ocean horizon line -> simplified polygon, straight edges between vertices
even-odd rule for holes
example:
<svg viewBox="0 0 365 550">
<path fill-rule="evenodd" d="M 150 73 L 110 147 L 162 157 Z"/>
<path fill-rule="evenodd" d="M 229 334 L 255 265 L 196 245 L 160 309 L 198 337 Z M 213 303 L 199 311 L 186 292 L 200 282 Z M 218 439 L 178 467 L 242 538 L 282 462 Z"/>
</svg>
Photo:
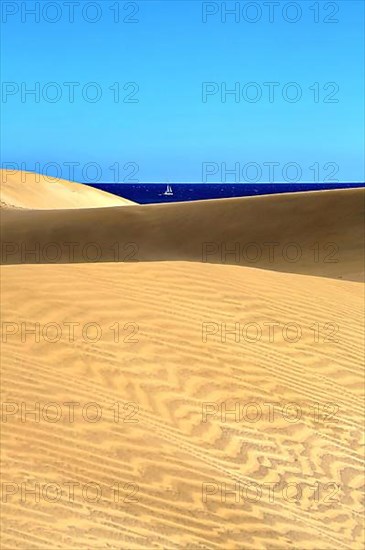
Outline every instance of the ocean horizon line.
<svg viewBox="0 0 365 550">
<path fill-rule="evenodd" d="M 131 183 L 127 182 L 115 183 L 97 182 L 99 183 L 87 183 L 88 186 L 114 194 L 140 204 L 151 203 L 181 202 L 199 200 L 233 198 L 266 195 L 304 192 L 311 192 L 363 188 L 365 184 L 361 182 L 323 182 L 310 183 L 302 182 L 290 183 L 286 182 L 276 183 L 245 183 L 217 182 L 213 183 L 201 182 L 139 182 Z"/>
<path fill-rule="evenodd" d="M 76 182 L 88 185 L 138 185 L 176 185 L 174 184 L 183 185 L 197 184 L 200 185 L 345 185 L 343 184 L 350 185 L 365 185 L 365 181 L 352 181 L 330 182 L 313 182 L 309 181 L 297 182 L 288 182 L 284 181 L 276 182 L 212 182 L 190 181 L 149 181 L 127 182 L 120 181 L 116 182 L 103 181 L 97 182 L 83 182 Z"/>
</svg>

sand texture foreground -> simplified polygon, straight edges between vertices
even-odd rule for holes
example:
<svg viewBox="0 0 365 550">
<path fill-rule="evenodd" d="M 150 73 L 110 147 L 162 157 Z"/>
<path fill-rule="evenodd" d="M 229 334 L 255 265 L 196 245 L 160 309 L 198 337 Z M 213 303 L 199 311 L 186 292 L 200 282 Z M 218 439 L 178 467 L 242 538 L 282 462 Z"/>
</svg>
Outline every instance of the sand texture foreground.
<svg viewBox="0 0 365 550">
<path fill-rule="evenodd" d="M 14 261 L 2 266 L 1 447 L 2 497 L 1 534 L 4 550 L 179 549 L 361 550 L 364 540 L 363 504 L 364 334 L 363 249 L 361 232 L 363 195 L 356 190 L 307 194 L 182 204 L 99 208 L 76 211 L 60 210 L 2 209 L 3 242 L 7 243 L 63 241 L 70 238 L 83 244 L 90 230 L 89 242 L 97 242 L 103 251 L 115 232 L 116 240 L 138 243 L 135 261 L 86 261 L 81 256 L 73 262 Z M 338 262 L 310 261 L 309 256 L 294 263 L 282 258 L 271 264 L 232 265 L 212 259 L 204 263 L 198 253 L 202 242 L 300 242 L 303 249 L 317 238 L 320 243 L 336 242 L 339 249 Z"/>
</svg>

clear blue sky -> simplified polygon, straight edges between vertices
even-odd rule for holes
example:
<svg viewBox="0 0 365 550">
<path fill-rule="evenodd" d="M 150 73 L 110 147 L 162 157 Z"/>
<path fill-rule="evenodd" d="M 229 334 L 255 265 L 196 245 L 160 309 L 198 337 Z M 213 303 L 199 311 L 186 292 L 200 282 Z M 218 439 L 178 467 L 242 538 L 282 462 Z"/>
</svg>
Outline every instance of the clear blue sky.
<svg viewBox="0 0 365 550">
<path fill-rule="evenodd" d="M 269 163 L 275 163 L 275 182 L 294 177 L 298 166 L 302 172 L 301 181 L 317 181 L 332 177 L 341 181 L 364 181 L 364 2 L 353 0 L 330 2 L 324 1 L 270 2 L 271 7 L 263 0 L 252 2 L 202 2 L 195 0 L 178 0 L 126 2 L 109 1 L 91 2 L 80 0 L 69 7 L 66 1 L 10 2 L 2 1 L 2 66 L 3 94 L 2 165 L 13 162 L 33 171 L 39 166 L 43 172 L 49 163 L 57 163 L 66 179 L 69 174 L 68 163 L 79 163 L 74 170 L 75 181 L 138 179 L 142 181 L 234 181 L 237 177 L 224 175 L 224 168 L 239 170 L 241 181 L 270 181 Z M 28 13 L 21 7 L 31 8 L 40 5 L 39 17 Z M 224 3 L 227 10 L 237 5 L 239 9 L 235 14 L 224 14 Z M 39 85 L 39 97 L 24 92 Z M 69 82 L 77 82 L 72 103 Z M 49 166 L 48 175 L 60 175 L 55 166 Z M 236 94 L 224 95 L 224 88 L 236 90 Z M 98 163 L 98 171 L 87 163 Z M 98 101 L 92 101 L 97 93 L 102 94 Z M 119 178 L 114 170 L 118 164 L 120 169 Z M 72 6 L 74 21 L 70 23 Z M 119 101 L 115 95 L 119 85 Z"/>
</svg>

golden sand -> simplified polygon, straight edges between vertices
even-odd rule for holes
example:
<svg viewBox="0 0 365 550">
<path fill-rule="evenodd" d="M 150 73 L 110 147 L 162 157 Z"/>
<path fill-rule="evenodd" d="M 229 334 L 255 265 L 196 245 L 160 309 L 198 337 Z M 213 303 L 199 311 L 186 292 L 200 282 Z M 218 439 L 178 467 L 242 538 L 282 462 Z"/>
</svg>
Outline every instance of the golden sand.
<svg viewBox="0 0 365 550">
<path fill-rule="evenodd" d="M 363 267 L 363 190 L 335 191 L 175 204 L 105 208 L 103 193 L 93 196 L 92 210 L 69 211 L 66 200 L 58 206 L 53 191 L 45 210 L 26 208 L 19 181 L 17 193 L 22 209 L 2 208 L 2 239 L 8 248 L 2 269 L 2 398 L 1 446 L 2 496 L 1 532 L 3 549 L 194 549 L 361 549 L 363 540 L 363 404 L 364 316 Z M 57 264 L 43 254 L 50 241 L 57 244 L 63 254 Z M 88 242 L 101 248 L 104 256 L 94 263 L 85 256 Z M 129 246 L 128 258 L 113 256 L 109 249 L 116 242 Z M 71 259 L 63 244 L 71 240 L 78 244 Z M 268 242 L 277 242 L 274 259 L 266 255 Z M 302 255 L 293 263 L 294 243 L 301 248 Z M 263 257 L 252 262 L 253 242 Z"/>
<path fill-rule="evenodd" d="M 88 186 L 31 172 L 7 170 L 0 170 L 1 192 L 1 207 L 37 209 L 88 208 L 110 206 L 119 206 L 133 203 L 125 199 L 96 189 Z"/>
</svg>

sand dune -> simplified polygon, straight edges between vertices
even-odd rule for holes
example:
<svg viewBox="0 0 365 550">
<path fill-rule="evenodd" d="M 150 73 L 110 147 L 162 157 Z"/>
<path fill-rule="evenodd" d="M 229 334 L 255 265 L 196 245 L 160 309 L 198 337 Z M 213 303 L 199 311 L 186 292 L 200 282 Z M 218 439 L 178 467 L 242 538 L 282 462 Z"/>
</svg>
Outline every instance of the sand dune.
<svg viewBox="0 0 365 550">
<path fill-rule="evenodd" d="M 120 206 L 128 204 L 135 204 L 131 201 L 81 184 L 25 171 L 0 170 L 1 192 L 1 206 L 5 207 L 20 208 L 48 209 L 63 208 L 85 208 L 109 206 Z"/>
<path fill-rule="evenodd" d="M 2 426 L 4 479 L 20 488 L 2 507 L 4 548 L 253 548 L 355 548 L 361 547 L 363 454 L 361 446 L 363 394 L 362 361 L 362 287 L 356 283 L 229 266 L 176 263 L 22 266 L 5 266 L 3 321 L 24 322 L 30 331 L 38 321 L 42 333 L 49 322 L 61 327 L 61 338 L 55 344 L 30 334 L 22 344 L 20 329 L 3 344 L 2 402 L 19 404 L 19 410 L 8 404 L 9 414 Z M 21 505 L 21 482 L 29 489 L 55 482 L 61 491 L 58 502 L 35 501 L 31 493 Z M 102 335 L 98 342 L 83 341 L 82 328 L 88 323 L 99 323 Z M 90 483 L 98 484 L 101 494 L 97 504 L 82 499 L 81 488 Z M 93 402 L 99 406 L 103 416 L 96 422 L 88 422 L 81 414 L 82 407 Z M 21 402 L 31 409 L 40 402 L 39 420 L 30 414 L 21 422 Z M 222 342 L 221 322 L 229 329 L 240 323 L 240 342 L 231 333 Z M 296 343 L 296 330 L 283 337 L 283 326 L 295 322 L 303 331 Z M 246 323 L 256 323 L 262 330 L 262 338 L 254 342 L 256 330 L 242 331 Z M 51 422 L 57 412 L 52 407 L 44 413 L 46 403 L 58 403 L 62 417 L 57 423 Z M 76 402 L 74 423 L 68 421 L 66 402 Z M 281 323 L 271 343 L 266 322 Z M 78 323 L 72 343 L 65 322 Z M 262 496 L 256 503 L 245 499 L 247 483 L 251 500 L 261 488 Z M 78 484 L 71 504 L 67 488 L 70 482 Z M 121 484 L 120 502 L 115 502 L 112 487 Z M 243 419 L 223 411 L 233 410 L 239 403 Z M 274 416 L 270 421 L 268 403 L 276 402 Z M 57 332 L 49 325 L 46 338 L 57 338 Z M 114 343 L 115 327 L 120 323 L 120 341 Z M 269 486 L 275 483 L 274 502 L 270 502 Z M 120 405 L 120 420 L 115 422 L 116 402 Z M 261 409 L 262 418 L 252 423 L 247 418 L 255 418 Z M 206 343 L 202 335 L 202 322 L 207 329 Z M 89 410 L 90 418 L 95 418 L 95 406 Z M 313 327 L 318 322 L 319 342 Z M 297 502 L 290 499 L 302 490 Z M 90 499 L 96 494 L 91 486 Z M 204 406 L 208 417 L 203 421 Z"/>
<path fill-rule="evenodd" d="M 169 204 L 137 205 L 124 209 L 116 208 L 84 209 L 75 215 L 74 211 L 25 211 L 6 210 L 2 216 L 2 263 L 44 263 L 98 261 L 144 261 L 179 260 L 242 265 L 279 271 L 326 276 L 351 280 L 362 280 L 364 271 L 364 189 L 354 189 L 241 198 Z"/>
<path fill-rule="evenodd" d="M 99 208 L 41 210 L 4 208 L 2 214 L 3 263 L 24 265 L 2 265 L 1 446 L 2 495 L 1 536 L 4 550 L 168 549 L 359 550 L 363 545 L 363 508 L 364 288 L 359 282 L 363 271 L 363 191 L 348 190 L 179 204 Z M 254 243 L 263 250 L 267 242 L 277 242 L 278 255 L 250 263 L 241 253 L 238 264 L 220 254 L 234 244 Z M 301 259 L 290 261 L 292 250 L 287 243 L 295 243 L 303 249 Z M 63 251 L 57 263 L 50 265 L 51 256 L 57 248 Z M 65 243 L 74 243 L 72 258 L 66 256 Z M 206 258 L 202 258 L 202 243 L 210 243 Z M 100 249 L 102 256 L 95 261 L 92 255 Z M 324 248 L 331 242 L 338 248 Z"/>
</svg>

